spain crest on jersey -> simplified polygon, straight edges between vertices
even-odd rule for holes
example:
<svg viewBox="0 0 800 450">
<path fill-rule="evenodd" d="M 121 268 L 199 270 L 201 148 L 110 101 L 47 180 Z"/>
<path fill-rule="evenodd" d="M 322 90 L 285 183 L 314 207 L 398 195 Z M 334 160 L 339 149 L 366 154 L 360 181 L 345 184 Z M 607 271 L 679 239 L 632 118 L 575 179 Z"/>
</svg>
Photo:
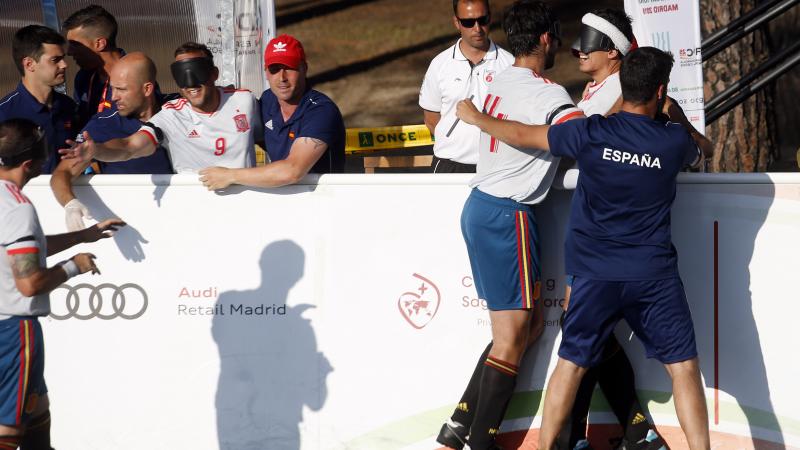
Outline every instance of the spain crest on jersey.
<svg viewBox="0 0 800 450">
<path fill-rule="evenodd" d="M 233 117 L 235 122 L 236 126 L 238 132 L 245 132 L 250 129 L 249 124 L 247 118 L 245 114 L 239 114 Z"/>
</svg>

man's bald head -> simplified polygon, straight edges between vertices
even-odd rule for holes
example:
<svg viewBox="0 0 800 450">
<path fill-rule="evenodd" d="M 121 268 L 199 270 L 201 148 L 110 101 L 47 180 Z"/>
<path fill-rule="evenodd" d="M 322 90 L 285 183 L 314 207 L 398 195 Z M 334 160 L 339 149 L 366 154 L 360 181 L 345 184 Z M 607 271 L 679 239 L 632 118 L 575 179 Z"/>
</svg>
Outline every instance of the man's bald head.
<svg viewBox="0 0 800 450">
<path fill-rule="evenodd" d="M 123 57 L 114 67 L 112 74 L 122 75 L 124 73 L 133 82 L 140 84 L 151 83 L 156 84 L 157 71 L 156 66 L 152 60 L 145 54 L 141 52 L 132 52 Z"/>
<path fill-rule="evenodd" d="M 112 99 L 121 115 L 126 116 L 134 115 L 140 117 L 155 103 L 156 67 L 152 60 L 142 52 L 132 52 L 121 59 L 115 64 L 110 76 L 110 82 L 112 89 Z"/>
</svg>

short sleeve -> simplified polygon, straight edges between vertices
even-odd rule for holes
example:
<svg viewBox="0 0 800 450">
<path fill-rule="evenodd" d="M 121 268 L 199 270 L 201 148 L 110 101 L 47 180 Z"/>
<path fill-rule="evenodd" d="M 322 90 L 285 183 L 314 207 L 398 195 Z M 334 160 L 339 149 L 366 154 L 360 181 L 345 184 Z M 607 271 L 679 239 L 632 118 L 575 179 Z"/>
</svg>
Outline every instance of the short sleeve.
<svg viewBox="0 0 800 450">
<path fill-rule="evenodd" d="M 305 137 L 318 139 L 323 141 L 329 146 L 333 145 L 342 134 L 343 126 L 343 121 L 340 112 L 334 103 L 330 102 L 324 102 L 315 107 L 308 110 L 303 117 L 303 125 L 297 137 Z"/>
<path fill-rule="evenodd" d="M 41 250 L 40 245 L 35 236 L 38 227 L 38 223 L 34 207 L 29 203 L 22 203 L 14 208 L 3 218 L 2 227 L 0 227 L 0 243 L 5 249 L 8 255 L 28 253 L 39 253 Z"/>
<path fill-rule="evenodd" d="M 587 121 L 585 118 L 581 120 L 572 120 L 556 125 L 550 127 L 548 131 L 548 142 L 551 153 L 555 156 L 564 156 L 576 159 L 585 141 Z"/>
<path fill-rule="evenodd" d="M 567 91 L 562 86 L 555 84 L 550 84 L 536 99 L 537 106 L 536 110 L 546 114 L 544 118 L 535 118 L 534 123 L 541 123 L 550 125 L 554 125 L 566 122 L 572 118 L 582 116 L 583 112 L 575 106 Z"/>
<path fill-rule="evenodd" d="M 438 79 L 438 64 L 436 64 L 436 59 L 434 59 L 427 70 L 420 89 L 418 104 L 423 109 L 434 112 L 440 112 L 442 108 L 442 95 Z"/>
<path fill-rule="evenodd" d="M 148 122 L 144 123 L 138 131 L 145 134 L 156 146 L 163 145 L 167 145 L 168 140 L 165 134 L 162 130 L 165 129 L 169 129 L 168 117 L 163 109 L 152 116 Z"/>
</svg>

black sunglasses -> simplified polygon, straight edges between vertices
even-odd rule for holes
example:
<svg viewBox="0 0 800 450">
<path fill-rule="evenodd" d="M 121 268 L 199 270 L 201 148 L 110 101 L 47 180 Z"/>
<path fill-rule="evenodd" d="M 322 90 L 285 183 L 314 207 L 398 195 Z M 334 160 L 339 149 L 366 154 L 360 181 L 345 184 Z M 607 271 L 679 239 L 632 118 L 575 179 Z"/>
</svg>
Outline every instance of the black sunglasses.
<svg viewBox="0 0 800 450">
<path fill-rule="evenodd" d="M 486 15 L 476 18 L 457 18 L 463 28 L 473 28 L 476 23 L 481 26 L 487 26 L 490 22 L 490 15 Z"/>
</svg>

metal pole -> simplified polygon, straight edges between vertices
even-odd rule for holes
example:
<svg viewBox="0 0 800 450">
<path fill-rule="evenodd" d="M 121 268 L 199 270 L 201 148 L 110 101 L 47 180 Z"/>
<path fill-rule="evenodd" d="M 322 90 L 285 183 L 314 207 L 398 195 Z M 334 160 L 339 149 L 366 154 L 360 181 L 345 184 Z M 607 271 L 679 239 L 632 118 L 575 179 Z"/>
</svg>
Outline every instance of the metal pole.
<svg viewBox="0 0 800 450">
<path fill-rule="evenodd" d="M 796 4 L 799 0 L 785 0 L 781 3 L 747 24 L 744 27 L 732 32 L 718 41 L 716 44 L 712 45 L 708 48 L 703 47 L 702 54 L 702 58 L 704 62 L 731 45 L 755 29 L 784 12 Z"/>
<path fill-rule="evenodd" d="M 734 97 L 713 110 L 706 113 L 706 125 L 713 123 L 717 119 L 731 110 L 765 87 L 771 82 L 789 70 L 795 65 L 800 63 L 800 52 L 797 52 L 796 54 L 762 78 L 756 82 L 746 87 Z"/>
<path fill-rule="evenodd" d="M 751 81 L 756 79 L 764 73 L 775 66 L 788 56 L 798 50 L 800 50 L 800 40 L 792 45 L 784 49 L 779 53 L 760 65 L 737 81 L 729 86 L 705 103 L 705 109 L 709 111 L 715 108 L 729 98 L 744 86 L 748 85 Z"/>
<path fill-rule="evenodd" d="M 760 4 L 745 14 L 725 25 L 721 28 L 715 31 L 707 37 L 701 42 L 701 47 L 707 48 L 712 45 L 726 34 L 742 26 L 753 17 L 760 14 L 764 11 L 782 0 L 771 0 Z"/>
</svg>

